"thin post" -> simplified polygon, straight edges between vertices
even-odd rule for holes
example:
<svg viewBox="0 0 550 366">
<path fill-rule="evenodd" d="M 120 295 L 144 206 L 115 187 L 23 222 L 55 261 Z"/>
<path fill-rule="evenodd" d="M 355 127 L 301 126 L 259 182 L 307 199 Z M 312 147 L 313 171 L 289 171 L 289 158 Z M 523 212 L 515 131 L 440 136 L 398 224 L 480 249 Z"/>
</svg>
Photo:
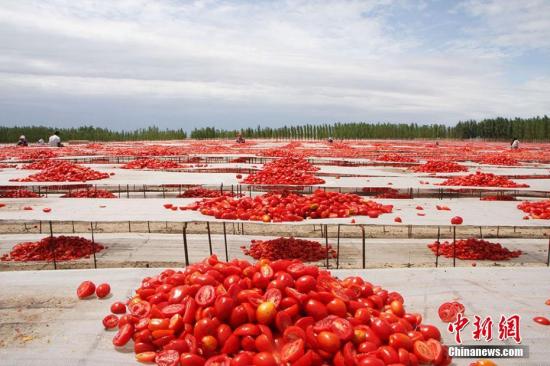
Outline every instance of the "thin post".
<svg viewBox="0 0 550 366">
<path fill-rule="evenodd" d="M 208 240 L 209 246 L 209 252 L 211 256 L 213 254 L 212 243 L 210 227 L 209 222 L 206 223 L 207 229 Z"/>
<path fill-rule="evenodd" d="M 147 221 L 148 233 L 151 233 L 150 223 L 151 222 Z"/>
<path fill-rule="evenodd" d="M 549 266 L 550 268 L 550 239 L 549 237 L 548 246 L 548 251 L 547 262 L 547 266 Z"/>
<path fill-rule="evenodd" d="M 42 235 L 42 221 L 39 221 L 39 231 Z"/>
<path fill-rule="evenodd" d="M 337 254 L 336 261 L 336 267 L 338 270 L 339 266 L 339 258 L 340 240 L 340 232 L 341 226 L 342 225 L 338 224 L 337 231 L 337 245 L 336 256 Z"/>
<path fill-rule="evenodd" d="M 363 225 L 361 225 L 362 235 L 362 266 L 364 270 L 366 267 L 366 244 L 365 233 L 365 229 Z"/>
<path fill-rule="evenodd" d="M 52 221 L 49 221 L 50 235 L 50 247 L 52 254 L 54 266 L 54 269 L 57 269 L 56 255 L 55 252 L 55 243 L 53 233 Z"/>
<path fill-rule="evenodd" d="M 453 226 L 453 267 L 457 266 L 456 265 L 456 226 Z"/>
<path fill-rule="evenodd" d="M 75 233 L 75 228 L 74 221 L 72 221 L 72 233 Z"/>
<path fill-rule="evenodd" d="M 187 231 L 187 222 L 185 222 L 184 224 L 183 222 L 182 232 L 184 248 L 185 262 L 187 267 L 189 264 L 189 260 L 188 247 L 186 229 Z"/>
<path fill-rule="evenodd" d="M 328 225 L 325 225 L 325 240 L 326 258 L 326 267 L 328 270 L 329 266 L 329 260 L 328 245 L 329 247 L 328 240 Z"/>
<path fill-rule="evenodd" d="M 94 264 L 94 269 L 97 269 L 96 249 L 96 247 L 94 235 L 94 231 L 93 222 L 90 222 L 91 233 L 92 239 L 92 248 Z"/>
<path fill-rule="evenodd" d="M 480 239 L 483 239 L 482 227 L 480 225 L 479 229 L 480 235 Z"/>
<path fill-rule="evenodd" d="M 128 229 L 130 233 L 131 231 L 131 221 L 128 221 Z"/>
<path fill-rule="evenodd" d="M 497 226 L 496 237 L 499 238 L 499 228 L 501 227 Z"/>
<path fill-rule="evenodd" d="M 228 251 L 227 237 L 226 232 L 226 224 L 227 223 L 223 222 L 223 232 L 224 238 L 225 254 L 226 262 L 230 261 L 229 260 Z"/>
<path fill-rule="evenodd" d="M 129 198 L 129 184 L 127 184 L 127 188 L 126 192 L 127 194 L 127 198 Z"/>
<path fill-rule="evenodd" d="M 436 255 L 435 266 L 437 269 L 438 265 L 439 254 L 440 246 L 440 227 L 438 226 L 437 234 L 436 249 Z"/>
</svg>

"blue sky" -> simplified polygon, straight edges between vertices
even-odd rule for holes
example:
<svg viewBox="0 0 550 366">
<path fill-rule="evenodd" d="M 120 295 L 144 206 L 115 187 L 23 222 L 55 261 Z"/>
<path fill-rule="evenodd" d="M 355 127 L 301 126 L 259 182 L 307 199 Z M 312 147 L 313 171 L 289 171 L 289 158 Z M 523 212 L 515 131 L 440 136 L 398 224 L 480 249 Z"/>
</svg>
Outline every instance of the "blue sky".
<svg viewBox="0 0 550 366">
<path fill-rule="evenodd" d="M 193 1 L 160 0 L 82 1 L 61 0 L 47 1 L 3 0 L 0 4 L 0 125 L 42 124 L 63 127 L 87 124 L 118 129 L 131 129 L 150 125 L 189 129 L 202 126 L 233 128 L 261 125 L 279 126 L 285 124 L 360 121 L 383 121 L 452 124 L 459 120 L 501 116 L 529 116 L 549 114 L 550 103 L 550 0 L 391 1 Z"/>
</svg>

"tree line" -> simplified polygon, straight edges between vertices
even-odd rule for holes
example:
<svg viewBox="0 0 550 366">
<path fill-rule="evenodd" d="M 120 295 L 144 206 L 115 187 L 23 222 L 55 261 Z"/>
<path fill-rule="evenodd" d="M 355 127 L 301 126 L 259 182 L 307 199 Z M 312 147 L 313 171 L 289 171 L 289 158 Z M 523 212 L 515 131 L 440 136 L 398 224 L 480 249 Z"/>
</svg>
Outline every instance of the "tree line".
<svg viewBox="0 0 550 366">
<path fill-rule="evenodd" d="M 46 141 L 55 131 L 59 131 L 62 141 L 75 140 L 104 141 L 123 141 L 146 140 L 167 140 L 184 139 L 188 136 L 183 129 L 173 130 L 162 130 L 157 127 L 150 127 L 143 129 L 138 129 L 131 131 L 115 131 L 103 128 L 88 126 L 73 128 L 56 128 L 41 126 L 28 126 L 6 127 L 0 126 L 0 142 L 5 143 L 13 143 L 17 141 L 21 135 L 25 136 L 29 142 L 35 142 L 42 138 Z"/>
<path fill-rule="evenodd" d="M 191 131 L 190 137 L 196 139 L 211 139 L 224 138 L 233 139 L 239 132 L 246 138 L 301 139 L 326 139 L 330 137 L 337 139 L 412 139 L 416 138 L 435 139 L 469 139 L 476 138 L 500 140 L 508 140 L 515 138 L 526 141 L 545 141 L 550 140 L 550 118 L 546 115 L 542 117 L 506 119 L 500 118 L 485 119 L 480 121 L 471 120 L 458 122 L 455 126 L 449 126 L 442 124 L 369 123 L 361 122 L 355 123 L 309 124 L 286 126 L 276 128 L 268 127 L 247 128 L 239 130 L 218 129 L 213 127 L 197 128 Z M 15 143 L 20 135 L 25 135 L 28 141 L 33 142 L 37 141 L 41 138 L 45 140 L 56 130 L 60 132 L 63 141 L 72 140 L 107 141 L 160 140 L 174 140 L 187 138 L 186 132 L 182 129 L 172 130 L 168 129 L 162 130 L 157 127 L 151 127 L 129 131 L 115 131 L 103 128 L 88 126 L 73 128 L 62 128 L 58 129 L 42 126 L 0 127 L 0 142 L 7 143 Z"/>
<path fill-rule="evenodd" d="M 478 121 L 472 120 L 459 122 L 454 126 L 449 126 L 442 124 L 429 124 L 425 125 L 413 123 L 408 124 L 400 123 L 369 123 L 361 122 L 357 123 L 311 124 L 287 126 L 276 128 L 267 127 L 247 128 L 239 130 L 227 130 L 208 127 L 195 129 L 190 133 L 190 137 L 196 139 L 233 138 L 240 132 L 244 138 L 312 139 L 326 139 L 330 137 L 337 139 L 412 139 L 416 138 L 437 139 L 451 138 L 456 139 L 469 139 L 476 138 L 502 140 L 517 138 L 521 140 L 534 141 L 550 140 L 550 118 L 546 115 L 542 117 L 506 119 L 500 117 Z"/>
</svg>

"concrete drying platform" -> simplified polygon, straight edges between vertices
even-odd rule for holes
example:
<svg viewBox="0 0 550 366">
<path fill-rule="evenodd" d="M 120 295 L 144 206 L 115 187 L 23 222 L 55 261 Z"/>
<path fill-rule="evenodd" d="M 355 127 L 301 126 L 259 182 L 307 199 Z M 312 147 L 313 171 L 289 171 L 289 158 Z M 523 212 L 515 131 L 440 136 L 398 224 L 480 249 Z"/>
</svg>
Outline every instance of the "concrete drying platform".
<svg viewBox="0 0 550 366">
<path fill-rule="evenodd" d="M 181 234 L 121 233 L 95 234 L 95 241 L 107 247 L 96 255 L 98 268 L 135 267 L 163 267 L 177 265 L 183 266 L 185 262 L 184 248 Z M 368 238 L 366 242 L 366 268 L 403 267 L 435 267 L 435 256 L 426 244 L 434 243 L 435 239 L 376 239 Z M 511 250 L 522 250 L 523 254 L 519 257 L 506 261 L 456 260 L 456 266 L 470 266 L 475 262 L 477 267 L 488 266 L 545 266 L 548 255 L 548 239 L 486 239 L 491 242 L 498 243 Z M 341 238 L 340 243 L 339 268 L 362 268 L 362 240 L 357 238 Z M 227 235 L 229 260 L 235 258 L 251 260 L 255 259 L 243 254 L 241 246 L 250 247 L 251 240 L 271 240 L 274 236 L 248 235 Z M 188 239 L 189 262 L 195 262 L 209 255 L 209 244 L 207 235 L 189 234 Z M 0 256 L 11 251 L 14 245 L 23 242 L 39 240 L 49 235 L 43 234 L 0 234 Z M 0 270 L 53 269 L 53 262 L 0 262 Z M 58 268 L 93 268 L 93 257 L 85 259 L 59 262 Z M 212 235 L 212 251 L 221 258 L 225 259 L 224 235 Z M 442 267 L 453 267 L 453 259 L 440 256 L 438 265 Z M 329 268 L 337 268 L 337 259 L 329 259 Z M 91 240 L 91 233 L 65 234 L 81 236 Z M 325 246 L 325 238 L 303 238 L 317 241 Z M 337 243 L 335 238 L 330 238 L 329 243 L 336 251 Z M 324 268 L 325 260 L 314 263 Z"/>
<path fill-rule="evenodd" d="M 100 167 L 95 170 L 116 174 L 106 179 L 83 182 L 24 182 L 10 181 L 10 179 L 17 179 L 27 177 L 37 171 L 10 169 L 0 170 L 0 186 L 64 186 L 88 184 L 100 187 L 111 187 L 131 185 L 143 186 L 178 185 L 186 185 L 233 186 L 242 185 L 234 173 L 216 173 L 200 172 L 196 173 L 169 171 L 132 170 Z M 438 186 L 445 179 L 409 174 L 404 174 L 400 176 L 375 176 L 366 178 L 360 177 L 343 177 L 339 178 L 324 176 L 325 183 L 314 187 L 339 188 L 354 188 L 371 187 L 376 188 L 385 187 L 397 189 L 468 189 L 496 191 L 502 190 L 507 191 L 531 191 L 546 192 L 550 191 L 550 179 L 516 179 L 517 183 L 528 183 L 528 188 L 469 187 L 453 186 Z M 363 174 L 368 175 L 368 170 L 360 167 L 353 170 L 357 174 Z M 390 168 L 390 172 L 397 171 Z M 242 178 L 247 178 L 245 173 Z"/>
<path fill-rule="evenodd" d="M 222 222 L 231 220 L 218 220 L 211 216 L 206 216 L 197 211 L 181 210 L 174 211 L 163 208 L 163 204 L 170 203 L 179 206 L 186 206 L 198 199 L 159 199 L 155 198 L 141 199 L 96 199 L 62 198 L 51 197 L 38 199 L 2 199 L 0 202 L 5 203 L 5 207 L 0 208 L 0 220 L 23 221 L 74 221 L 97 222 L 152 221 L 187 222 L 200 221 Z M 425 198 L 407 200 L 376 199 L 377 202 L 394 205 L 394 211 L 374 219 L 367 216 L 356 216 L 352 218 L 317 219 L 280 223 L 286 225 L 333 224 L 350 224 L 353 218 L 356 224 L 372 225 L 449 226 L 451 218 L 458 215 L 464 218 L 464 225 L 493 227 L 497 226 L 538 227 L 550 227 L 550 220 L 523 220 L 525 213 L 518 209 L 516 201 L 482 201 L 474 198 L 446 199 L 442 200 Z M 449 207 L 452 211 L 441 211 L 436 209 L 436 205 L 444 205 Z M 393 219 L 397 216 L 401 217 L 403 224 L 396 224 Z M 43 212 L 43 208 L 52 208 L 50 213 Z M 28 205 L 34 210 L 22 210 Z M 424 210 L 417 210 L 416 206 L 422 206 Z M 418 216 L 419 213 L 426 216 Z"/>
<path fill-rule="evenodd" d="M 115 350 L 111 343 L 114 331 L 104 331 L 101 320 L 109 311 L 110 304 L 116 300 L 124 300 L 131 296 L 143 277 L 158 274 L 160 269 L 104 269 L 96 270 L 6 272 L 0 273 L 0 355 L 2 365 L 33 366 L 38 364 L 65 365 L 139 365 L 134 359 L 131 344 L 119 350 Z M 544 303 L 550 293 L 550 271 L 545 268 L 458 268 L 454 269 L 405 269 L 353 271 L 349 270 L 332 271 L 339 277 L 359 275 L 371 282 L 392 291 L 399 291 L 404 297 L 407 310 L 421 313 L 425 322 L 439 326 L 446 344 L 454 344 L 454 339 L 437 316 L 437 309 L 441 303 L 457 299 L 465 305 L 467 317 L 473 321 L 474 314 L 482 317 L 491 316 L 494 322 L 493 331 L 498 339 L 498 321 L 503 313 L 506 317 L 516 313 L 521 316 L 520 330 L 523 344 L 529 346 L 529 359 L 520 361 L 503 359 L 497 361 L 499 365 L 546 365 L 550 357 L 549 343 L 550 327 L 538 325 L 532 321 L 533 316 L 548 315 L 549 309 Z M 106 299 L 78 300 L 75 292 L 79 282 L 89 279 L 95 283 L 110 282 L 113 295 Z M 463 344 L 474 344 L 471 333 L 473 328 L 470 324 L 462 333 Z M 454 365 L 467 365 L 475 359 L 455 359 Z M 490 344 L 502 344 L 494 339 Z M 482 341 L 475 344 L 487 344 Z"/>
</svg>

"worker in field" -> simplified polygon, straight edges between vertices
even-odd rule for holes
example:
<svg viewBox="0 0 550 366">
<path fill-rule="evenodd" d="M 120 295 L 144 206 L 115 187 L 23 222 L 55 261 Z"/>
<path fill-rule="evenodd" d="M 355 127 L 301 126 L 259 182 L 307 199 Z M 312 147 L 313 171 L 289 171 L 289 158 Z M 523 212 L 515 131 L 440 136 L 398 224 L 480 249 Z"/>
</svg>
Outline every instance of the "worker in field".
<svg viewBox="0 0 550 366">
<path fill-rule="evenodd" d="M 22 134 L 19 138 L 18 143 L 17 141 L 17 146 L 28 146 L 28 142 L 25 136 L 23 135 Z"/>
<path fill-rule="evenodd" d="M 238 133 L 237 136 L 237 138 L 236 142 L 239 143 L 245 143 L 245 142 L 244 138 L 243 138 L 241 133 Z"/>
<path fill-rule="evenodd" d="M 328 142 L 328 143 L 332 144 L 334 140 L 333 141 L 333 137 L 329 136 L 327 140 Z"/>
<path fill-rule="evenodd" d="M 63 147 L 62 143 L 61 142 L 60 133 L 57 131 L 55 131 L 53 135 L 49 137 L 49 141 L 48 142 L 49 146 L 54 147 Z"/>
<path fill-rule="evenodd" d="M 519 140 L 516 138 L 514 138 L 511 144 L 511 149 L 519 149 Z"/>
</svg>

